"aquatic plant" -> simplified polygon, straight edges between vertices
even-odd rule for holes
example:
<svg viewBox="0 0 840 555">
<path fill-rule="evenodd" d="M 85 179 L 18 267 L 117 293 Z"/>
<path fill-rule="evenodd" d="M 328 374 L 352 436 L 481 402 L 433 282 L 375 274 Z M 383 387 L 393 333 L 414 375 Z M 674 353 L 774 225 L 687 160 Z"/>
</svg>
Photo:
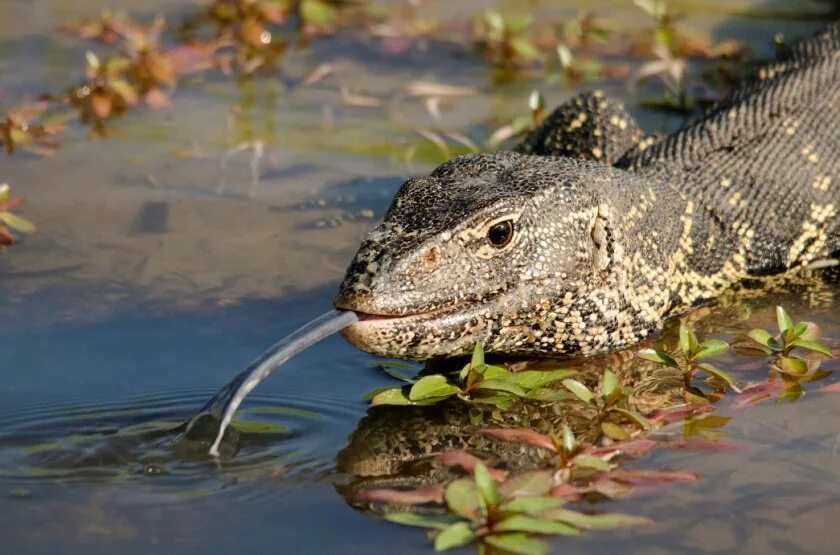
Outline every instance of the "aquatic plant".
<svg viewBox="0 0 840 555">
<path fill-rule="evenodd" d="M 4 251 L 6 247 L 14 244 L 16 240 L 12 232 L 27 233 L 31 233 L 35 231 L 35 226 L 28 220 L 12 212 L 23 200 L 18 197 L 15 198 L 11 197 L 11 187 L 4 183 L 0 185 L 0 252 Z"/>
<path fill-rule="evenodd" d="M 682 361 L 678 362 L 670 355 L 659 349 L 641 349 L 636 356 L 670 367 L 682 370 L 684 382 L 686 400 L 690 402 L 701 402 L 708 401 L 707 394 L 691 384 L 697 372 L 705 373 L 708 377 L 705 381 L 718 392 L 722 392 L 728 387 L 739 393 L 736 380 L 731 374 L 707 362 L 701 362 L 707 359 L 721 355 L 729 350 L 729 344 L 719 339 L 708 339 L 700 342 L 694 332 L 681 322 L 679 334 L 679 345 L 682 356 Z"/>
<path fill-rule="evenodd" d="M 429 375 L 409 380 L 410 386 L 391 388 L 375 391 L 368 395 L 373 405 L 432 405 L 454 396 L 468 402 L 492 404 L 500 408 L 509 408 L 517 398 L 539 401 L 554 401 L 567 397 L 560 391 L 547 387 L 576 373 L 575 371 L 562 369 L 533 371 L 512 372 L 505 367 L 487 364 L 485 360 L 483 347 L 479 342 L 475 347 L 470 362 L 463 367 L 454 380 L 442 374 Z"/>
<path fill-rule="evenodd" d="M 650 523 L 646 518 L 616 513 L 591 515 L 564 508 L 566 501 L 561 497 L 551 495 L 554 479 L 550 471 L 531 471 L 497 481 L 483 463 L 476 462 L 472 478 L 456 479 L 446 486 L 444 497 L 449 514 L 442 515 L 407 512 L 389 513 L 385 519 L 400 524 L 434 529 L 434 546 L 438 552 L 477 542 L 484 547 L 493 547 L 507 552 L 529 554 L 547 553 L 547 544 L 536 535 L 577 535 L 588 529 L 601 529 L 640 525 Z"/>
<path fill-rule="evenodd" d="M 515 14 L 506 16 L 496 10 L 489 9 L 477 16 L 474 22 L 474 41 L 479 52 L 486 58 L 494 64 L 504 68 L 512 68 L 516 66 L 529 65 L 542 59 L 543 55 L 527 32 L 531 28 L 532 20 L 530 15 L 526 13 Z"/>
<path fill-rule="evenodd" d="M 775 335 L 763 329 L 753 329 L 746 335 L 764 352 L 773 357 L 772 368 L 786 375 L 797 377 L 804 376 L 816 368 L 817 364 L 810 368 L 808 363 L 803 357 L 793 354 L 795 350 L 818 353 L 826 357 L 833 358 L 833 350 L 819 341 L 820 333 L 819 327 L 812 322 L 798 322 L 794 324 L 793 320 L 781 306 L 776 306 L 777 323 L 779 332 Z"/>
<path fill-rule="evenodd" d="M 580 400 L 592 407 L 596 410 L 602 431 L 608 437 L 618 440 L 625 440 L 630 438 L 630 434 L 619 424 L 623 421 L 628 421 L 642 430 L 651 430 L 651 424 L 648 419 L 638 412 L 629 408 L 620 407 L 619 404 L 626 404 L 634 390 L 630 387 L 623 387 L 614 373 L 606 369 L 601 379 L 599 389 L 594 392 L 581 382 L 571 378 L 563 380 L 563 385 Z"/>
<path fill-rule="evenodd" d="M 49 99 L 43 99 L 36 102 L 12 107 L 0 117 L 0 146 L 6 150 L 7 154 L 11 154 L 20 149 L 42 155 L 52 155 L 58 147 L 58 143 L 54 136 L 66 129 L 66 115 L 49 111 L 50 103 Z"/>
</svg>

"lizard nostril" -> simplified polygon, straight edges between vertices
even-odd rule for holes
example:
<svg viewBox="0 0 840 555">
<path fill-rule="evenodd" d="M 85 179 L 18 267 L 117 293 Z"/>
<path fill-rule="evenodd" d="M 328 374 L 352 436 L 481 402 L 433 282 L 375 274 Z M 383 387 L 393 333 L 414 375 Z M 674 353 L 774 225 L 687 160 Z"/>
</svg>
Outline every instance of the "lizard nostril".
<svg viewBox="0 0 840 555">
<path fill-rule="evenodd" d="M 439 247 L 434 246 L 427 252 L 423 259 L 423 263 L 425 267 L 431 269 L 437 266 L 440 258 Z"/>
</svg>

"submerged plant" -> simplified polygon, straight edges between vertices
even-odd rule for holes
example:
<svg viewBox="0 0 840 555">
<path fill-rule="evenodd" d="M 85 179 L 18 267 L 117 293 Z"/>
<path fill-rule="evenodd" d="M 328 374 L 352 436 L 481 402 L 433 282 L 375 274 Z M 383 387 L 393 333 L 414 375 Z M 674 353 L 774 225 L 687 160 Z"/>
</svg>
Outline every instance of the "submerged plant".
<svg viewBox="0 0 840 555">
<path fill-rule="evenodd" d="M 708 400 L 705 394 L 700 390 L 692 385 L 695 374 L 701 372 L 708 375 L 707 381 L 717 392 L 723 392 L 728 387 L 735 391 L 740 392 L 735 379 L 731 374 L 709 363 L 704 360 L 726 353 L 729 349 L 728 343 L 717 339 L 708 339 L 700 342 L 694 332 L 681 323 L 679 334 L 679 345 L 683 360 L 681 364 L 662 350 L 654 349 L 643 349 L 638 352 L 638 357 L 670 367 L 681 370 L 683 374 L 685 394 L 688 401 L 698 401 L 703 402 Z"/>
<path fill-rule="evenodd" d="M 372 405 L 432 405 L 454 396 L 468 402 L 491 404 L 504 409 L 509 408 L 517 397 L 539 401 L 552 401 L 567 398 L 563 392 L 547 387 L 576 373 L 571 370 L 541 370 L 513 372 L 501 366 L 490 365 L 485 362 L 483 348 L 480 343 L 475 346 L 471 360 L 458 374 L 455 381 L 442 374 L 424 376 L 418 379 L 406 379 L 411 387 L 391 388 L 377 391 L 370 394 Z"/>
</svg>

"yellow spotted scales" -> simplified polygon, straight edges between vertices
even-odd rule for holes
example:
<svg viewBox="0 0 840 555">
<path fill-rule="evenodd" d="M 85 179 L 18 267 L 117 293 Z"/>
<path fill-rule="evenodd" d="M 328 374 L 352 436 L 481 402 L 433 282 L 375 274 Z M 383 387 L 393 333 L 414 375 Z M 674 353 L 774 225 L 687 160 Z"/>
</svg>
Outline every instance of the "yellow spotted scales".
<svg viewBox="0 0 840 555">
<path fill-rule="evenodd" d="M 840 144 L 840 26 L 833 24 L 816 37 L 794 45 L 699 120 L 666 138 L 646 138 L 621 105 L 597 92 L 584 94 L 561 106 L 513 152 L 462 156 L 444 164 L 425 177 L 410 179 L 400 188 L 382 223 L 369 234 L 350 265 L 334 304 L 364 317 L 343 332 L 354 345 L 378 355 L 418 359 L 467 353 L 480 340 L 488 351 L 527 355 L 577 356 L 607 352 L 634 344 L 660 328 L 664 320 L 718 295 L 748 277 L 777 274 L 806 265 L 826 265 L 840 248 L 838 148 Z M 488 234 L 489 229 L 506 230 L 510 223 L 511 234 Z"/>
</svg>

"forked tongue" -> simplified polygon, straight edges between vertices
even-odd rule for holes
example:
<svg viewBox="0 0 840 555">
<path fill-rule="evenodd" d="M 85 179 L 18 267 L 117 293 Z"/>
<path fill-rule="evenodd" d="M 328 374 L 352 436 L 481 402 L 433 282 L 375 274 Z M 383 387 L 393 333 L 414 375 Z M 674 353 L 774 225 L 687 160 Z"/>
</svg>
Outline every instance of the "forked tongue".
<svg viewBox="0 0 840 555">
<path fill-rule="evenodd" d="M 208 414 L 221 416 L 220 428 L 208 453 L 212 456 L 219 457 L 219 448 L 224 435 L 232 420 L 235 413 L 248 394 L 274 370 L 296 354 L 330 335 L 343 329 L 359 319 L 356 313 L 349 311 L 333 310 L 313 320 L 273 345 L 212 397 L 196 415 L 191 418 L 187 424 L 187 430 L 201 416 Z"/>
</svg>

